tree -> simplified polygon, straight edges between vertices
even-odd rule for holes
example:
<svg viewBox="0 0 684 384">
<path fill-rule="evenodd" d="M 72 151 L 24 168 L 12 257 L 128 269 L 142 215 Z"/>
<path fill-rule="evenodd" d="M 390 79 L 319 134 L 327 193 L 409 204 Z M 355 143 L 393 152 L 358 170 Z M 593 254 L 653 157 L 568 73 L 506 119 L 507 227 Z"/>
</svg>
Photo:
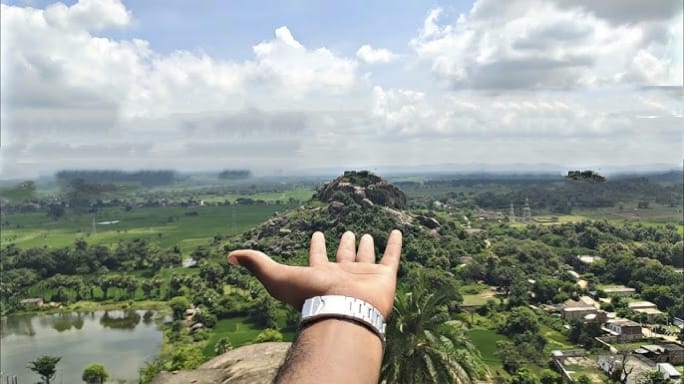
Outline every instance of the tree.
<svg viewBox="0 0 684 384">
<path fill-rule="evenodd" d="M 519 368 L 511 378 L 509 382 L 511 384 L 539 384 L 539 381 L 536 376 L 529 372 L 527 368 Z"/>
<path fill-rule="evenodd" d="M 535 334 L 539 332 L 539 324 L 536 316 L 532 310 L 526 307 L 516 307 L 511 312 L 502 328 L 502 333 L 512 337 L 513 336 L 525 333 L 526 331 Z"/>
<path fill-rule="evenodd" d="M 255 339 L 255 343 L 270 342 L 278 342 L 283 340 L 283 336 L 282 333 L 275 329 L 270 328 L 262 331 L 257 335 Z"/>
<path fill-rule="evenodd" d="M 647 373 L 642 379 L 638 381 L 638 384 L 667 384 L 671 382 L 669 379 L 664 376 L 663 372 L 659 371 L 652 371 Z"/>
<path fill-rule="evenodd" d="M 219 264 L 213 261 L 202 260 L 199 262 L 200 272 L 200 277 L 206 280 L 209 286 L 214 289 L 218 290 L 223 288 L 222 283 L 224 272 L 223 267 Z"/>
<path fill-rule="evenodd" d="M 233 347 L 228 337 L 221 337 L 217 342 L 214 347 L 214 352 L 218 355 L 222 354 L 232 349 Z"/>
<path fill-rule="evenodd" d="M 35 360 L 30 362 L 27 368 L 39 375 L 43 384 L 50 384 L 50 382 L 56 373 L 56 367 L 57 363 L 61 360 L 61 357 L 47 355 L 43 355 Z"/>
<path fill-rule="evenodd" d="M 451 321 L 446 310 L 449 300 L 448 295 L 430 292 L 417 286 L 412 292 L 399 293 L 395 299 L 393 314 L 387 326 L 387 344 L 381 371 L 381 381 L 388 383 L 412 383 L 435 382 L 469 383 L 479 369 L 478 352 L 465 333 L 465 329 L 460 322 Z"/>
<path fill-rule="evenodd" d="M 188 299 L 182 296 L 178 296 L 173 298 L 169 301 L 169 305 L 172 309 L 173 315 L 174 320 L 182 320 L 185 314 L 185 312 L 190 306 Z"/>
<path fill-rule="evenodd" d="M 101 384 L 105 382 L 109 376 L 108 372 L 102 364 L 94 363 L 87 366 L 84 370 L 82 376 L 82 380 L 89 384 Z"/>
<path fill-rule="evenodd" d="M 547 368 L 547 369 L 542 370 L 541 374 L 540 375 L 540 380 L 541 384 L 561 384 L 563 381 L 562 377 L 557 373 L 552 370 Z"/>
<path fill-rule="evenodd" d="M 506 372 L 512 373 L 516 372 L 524 365 L 525 359 L 521 354 L 518 347 L 514 343 L 505 340 L 501 340 L 496 342 L 497 354 L 501 359 L 503 367 Z"/>
</svg>

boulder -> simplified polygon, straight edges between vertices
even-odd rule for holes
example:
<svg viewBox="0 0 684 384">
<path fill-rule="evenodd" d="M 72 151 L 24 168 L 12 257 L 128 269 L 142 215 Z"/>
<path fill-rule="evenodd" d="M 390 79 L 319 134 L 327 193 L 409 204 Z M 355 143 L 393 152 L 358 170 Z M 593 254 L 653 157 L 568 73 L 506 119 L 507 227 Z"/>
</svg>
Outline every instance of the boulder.
<svg viewBox="0 0 684 384">
<path fill-rule="evenodd" d="M 189 383 L 204 384 L 262 384 L 271 383 L 289 348 L 290 343 L 278 342 L 267 342 L 240 347 L 227 352 L 203 364 L 195 370 L 168 372 L 161 372 L 152 380 L 152 384 L 185 384 Z"/>
</svg>

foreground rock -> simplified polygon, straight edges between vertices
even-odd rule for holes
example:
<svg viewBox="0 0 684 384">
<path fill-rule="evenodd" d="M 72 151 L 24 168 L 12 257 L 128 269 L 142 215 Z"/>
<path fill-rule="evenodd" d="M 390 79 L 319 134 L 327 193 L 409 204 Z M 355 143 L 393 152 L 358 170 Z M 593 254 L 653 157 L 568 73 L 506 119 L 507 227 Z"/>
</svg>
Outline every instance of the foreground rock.
<svg viewBox="0 0 684 384">
<path fill-rule="evenodd" d="M 203 364 L 195 370 L 187 371 L 163 372 L 156 376 L 151 384 L 185 384 L 189 383 L 200 384 L 250 384 L 271 383 L 276 373 L 277 369 L 281 364 L 291 343 L 279 342 L 267 342 L 240 347 L 225 353 Z"/>
</svg>

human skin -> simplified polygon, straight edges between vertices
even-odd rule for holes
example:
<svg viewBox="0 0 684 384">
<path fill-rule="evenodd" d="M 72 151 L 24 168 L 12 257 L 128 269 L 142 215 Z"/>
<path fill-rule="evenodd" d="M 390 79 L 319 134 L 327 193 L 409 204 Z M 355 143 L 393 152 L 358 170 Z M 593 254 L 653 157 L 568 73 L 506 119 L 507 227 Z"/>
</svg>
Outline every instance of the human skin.
<svg viewBox="0 0 684 384">
<path fill-rule="evenodd" d="M 343 233 L 334 263 L 328 260 L 324 236 L 321 232 L 314 233 L 311 240 L 308 267 L 284 265 L 276 262 L 262 252 L 251 250 L 236 250 L 228 255 L 228 263 L 244 266 L 259 279 L 272 296 L 300 310 L 305 300 L 314 296 L 339 295 L 354 297 L 365 301 L 376 307 L 387 321 L 391 312 L 396 288 L 396 279 L 402 244 L 401 231 L 395 230 L 390 234 L 383 257 L 376 263 L 373 238 L 367 234 L 362 236 L 357 250 L 355 235 L 350 231 Z M 379 336 L 368 328 L 353 321 L 327 317 L 307 325 L 300 330 L 276 378 L 276 383 L 378 383 L 382 358 L 382 344 Z"/>
</svg>

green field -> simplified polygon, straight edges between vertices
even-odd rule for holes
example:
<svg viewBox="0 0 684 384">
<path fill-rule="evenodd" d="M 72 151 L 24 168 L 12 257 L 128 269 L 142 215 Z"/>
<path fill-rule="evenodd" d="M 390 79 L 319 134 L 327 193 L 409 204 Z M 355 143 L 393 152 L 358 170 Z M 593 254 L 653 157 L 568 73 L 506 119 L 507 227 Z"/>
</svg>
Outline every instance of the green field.
<svg viewBox="0 0 684 384">
<path fill-rule="evenodd" d="M 492 330 L 479 328 L 469 330 L 468 335 L 474 344 L 480 352 L 483 362 L 489 367 L 493 369 L 502 369 L 501 360 L 497 353 L 497 349 L 496 342 L 501 341 L 510 341 L 510 339 L 504 335 L 499 334 Z"/>
<path fill-rule="evenodd" d="M 248 198 L 254 200 L 261 200 L 269 202 L 274 202 L 279 201 L 283 203 L 286 203 L 291 200 L 302 201 L 308 201 L 315 192 L 312 188 L 297 187 L 295 188 L 289 189 L 277 192 L 259 192 L 247 194 L 214 195 L 204 194 L 200 194 L 197 198 L 205 201 L 207 203 L 216 203 L 228 201 L 233 203 L 240 198 Z"/>
<path fill-rule="evenodd" d="M 223 337 L 228 337 L 233 347 L 238 347 L 246 344 L 250 344 L 263 329 L 255 325 L 246 317 L 236 317 L 232 318 L 219 320 L 213 329 L 212 333 L 203 350 L 203 354 L 207 357 L 215 357 L 214 348 L 218 340 Z M 294 331 L 288 330 L 280 329 L 284 341 L 292 341 L 294 337 Z"/>
<path fill-rule="evenodd" d="M 2 244 L 14 243 L 18 248 L 43 247 L 60 247 L 72 245 L 76 239 L 82 238 L 91 244 L 114 244 L 121 240 L 129 240 L 137 238 L 148 239 L 164 247 L 177 245 L 185 252 L 206 244 L 217 234 L 229 236 L 241 233 L 268 219 L 275 212 L 290 209 L 294 205 L 280 204 L 257 205 L 204 206 L 191 208 L 175 207 L 162 207 L 138 208 L 128 211 L 121 208 L 103 208 L 94 215 L 95 223 L 102 222 L 120 221 L 115 224 L 96 224 L 93 234 L 93 215 L 68 212 L 64 217 L 58 220 L 52 220 L 43 212 L 8 214 L 2 216 Z"/>
</svg>

